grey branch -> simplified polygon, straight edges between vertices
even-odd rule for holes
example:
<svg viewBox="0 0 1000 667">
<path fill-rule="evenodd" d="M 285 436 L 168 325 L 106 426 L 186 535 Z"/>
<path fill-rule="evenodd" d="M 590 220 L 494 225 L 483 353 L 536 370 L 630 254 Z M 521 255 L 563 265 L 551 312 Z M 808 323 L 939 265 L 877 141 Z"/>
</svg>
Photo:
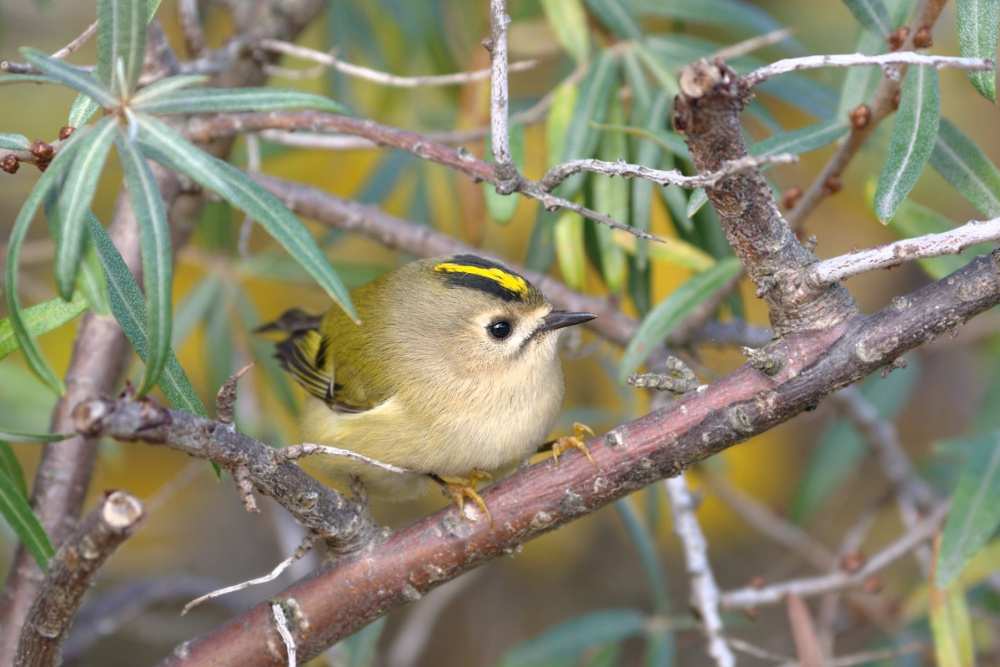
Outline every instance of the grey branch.
<svg viewBox="0 0 1000 667">
<path fill-rule="evenodd" d="M 882 245 L 869 249 L 814 263 L 806 269 L 806 279 L 810 285 L 818 287 L 832 284 L 850 277 L 878 269 L 893 267 L 903 262 L 960 253 L 971 246 L 1000 240 L 1000 217 L 985 221 L 971 221 L 962 226 L 947 232 L 926 235 Z"/>
<path fill-rule="evenodd" d="M 707 554 L 707 542 L 695 515 L 696 504 L 688 488 L 685 477 L 682 473 L 675 477 L 663 481 L 669 497 L 675 532 L 682 545 L 688 574 L 691 582 L 691 605 L 698 613 L 699 619 L 708 642 L 708 652 L 719 667 L 735 667 L 735 658 L 723 635 L 724 628 L 719 610 L 720 592 L 716 583 Z"/>
<path fill-rule="evenodd" d="M 899 65 L 932 66 L 938 69 L 949 67 L 970 71 L 986 71 L 994 69 L 994 62 L 989 59 L 951 57 L 922 54 L 910 51 L 901 51 L 878 55 L 868 55 L 860 53 L 850 54 L 809 56 L 779 60 L 742 76 L 742 81 L 747 88 L 751 88 L 776 75 L 801 70 L 831 67 L 880 66 L 884 67 Z"/>
<path fill-rule="evenodd" d="M 748 156 L 725 163 L 720 170 L 685 177 L 679 170 L 659 170 L 640 165 L 627 163 L 621 159 L 615 162 L 610 162 L 594 159 L 571 160 L 552 167 L 539 182 L 546 192 L 551 191 L 572 175 L 585 171 L 602 174 L 610 177 L 619 176 L 626 178 L 644 178 L 662 186 L 673 185 L 691 189 L 702 187 L 715 187 L 722 180 L 749 170 L 772 164 L 789 164 L 799 161 L 796 155 L 785 153 L 757 157 Z"/>
<path fill-rule="evenodd" d="M 17 667 L 55 665 L 59 660 L 60 649 L 65 641 L 70 626 L 83 599 L 106 560 L 134 531 L 145 516 L 141 501 L 124 491 L 115 491 L 100 501 L 98 505 L 76 528 L 49 562 L 48 571 L 24 623 L 14 663 Z"/>
</svg>

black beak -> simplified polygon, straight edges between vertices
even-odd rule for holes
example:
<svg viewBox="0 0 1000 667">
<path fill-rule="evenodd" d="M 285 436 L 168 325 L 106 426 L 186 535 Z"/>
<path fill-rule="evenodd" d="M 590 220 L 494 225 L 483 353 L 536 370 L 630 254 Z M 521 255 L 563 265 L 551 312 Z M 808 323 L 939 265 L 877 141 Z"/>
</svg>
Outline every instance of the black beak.
<svg viewBox="0 0 1000 667">
<path fill-rule="evenodd" d="M 574 312 L 554 310 L 543 318 L 543 324 L 535 331 L 538 333 L 555 330 L 589 321 L 597 317 L 594 313 Z"/>
</svg>

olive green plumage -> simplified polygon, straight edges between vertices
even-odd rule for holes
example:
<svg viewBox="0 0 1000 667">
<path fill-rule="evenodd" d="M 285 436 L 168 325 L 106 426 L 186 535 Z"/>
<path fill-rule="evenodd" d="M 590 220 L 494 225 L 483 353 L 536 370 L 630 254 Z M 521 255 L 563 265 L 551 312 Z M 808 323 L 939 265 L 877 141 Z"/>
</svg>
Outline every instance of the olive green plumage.
<svg viewBox="0 0 1000 667">
<path fill-rule="evenodd" d="M 370 458 L 412 470 L 416 475 L 400 475 L 341 457 L 317 456 L 304 460 L 304 467 L 331 482 L 343 482 L 349 474 L 359 476 L 372 493 L 403 499 L 414 497 L 425 487 L 428 473 L 443 477 L 467 476 L 472 470 L 497 471 L 532 454 L 549 433 L 561 407 L 565 387 L 557 348 L 562 328 L 594 318 L 592 314 L 557 311 L 533 285 L 500 264 L 471 254 L 415 260 L 352 292 L 352 300 L 362 323 L 358 326 L 337 306 L 318 319 L 293 310 L 264 330 L 282 329 L 292 335 L 277 346 L 277 358 L 308 394 L 301 425 L 303 441 L 349 449 Z"/>
</svg>

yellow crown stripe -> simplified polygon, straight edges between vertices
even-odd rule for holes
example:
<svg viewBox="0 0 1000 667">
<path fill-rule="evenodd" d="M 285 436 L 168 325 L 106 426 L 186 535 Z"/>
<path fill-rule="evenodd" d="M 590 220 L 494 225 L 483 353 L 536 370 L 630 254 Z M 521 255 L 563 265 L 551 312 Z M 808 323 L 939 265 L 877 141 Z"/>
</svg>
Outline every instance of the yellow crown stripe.
<svg viewBox="0 0 1000 667">
<path fill-rule="evenodd" d="M 435 266 L 436 271 L 456 273 L 462 273 L 480 276 L 496 282 L 504 289 L 522 295 L 527 294 L 529 289 L 526 281 L 520 276 L 502 270 L 498 268 L 488 268 L 452 263 L 442 263 Z"/>
</svg>

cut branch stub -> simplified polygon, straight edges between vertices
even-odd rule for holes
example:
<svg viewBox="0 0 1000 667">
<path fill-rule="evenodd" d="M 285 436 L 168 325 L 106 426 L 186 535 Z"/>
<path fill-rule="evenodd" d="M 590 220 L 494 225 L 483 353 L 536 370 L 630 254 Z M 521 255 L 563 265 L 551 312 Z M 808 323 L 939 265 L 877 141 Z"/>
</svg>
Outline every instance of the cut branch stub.
<svg viewBox="0 0 1000 667">
<path fill-rule="evenodd" d="M 834 326 L 857 314 L 856 305 L 848 292 L 839 284 L 819 288 L 809 285 L 802 278 L 805 268 L 818 258 L 801 245 L 783 218 L 764 178 L 757 169 L 749 169 L 720 180 L 716 186 L 706 188 L 707 195 L 717 212 L 728 240 L 757 289 L 758 296 L 765 298 L 776 337 L 793 332 Z M 719 171 L 726 162 L 745 158 L 749 155 L 740 130 L 740 113 L 752 95 L 743 87 L 737 74 L 721 58 L 712 63 L 703 59 L 689 65 L 680 73 L 680 92 L 675 99 L 674 128 L 679 133 L 684 134 L 694 163 L 699 171 Z"/>
</svg>

